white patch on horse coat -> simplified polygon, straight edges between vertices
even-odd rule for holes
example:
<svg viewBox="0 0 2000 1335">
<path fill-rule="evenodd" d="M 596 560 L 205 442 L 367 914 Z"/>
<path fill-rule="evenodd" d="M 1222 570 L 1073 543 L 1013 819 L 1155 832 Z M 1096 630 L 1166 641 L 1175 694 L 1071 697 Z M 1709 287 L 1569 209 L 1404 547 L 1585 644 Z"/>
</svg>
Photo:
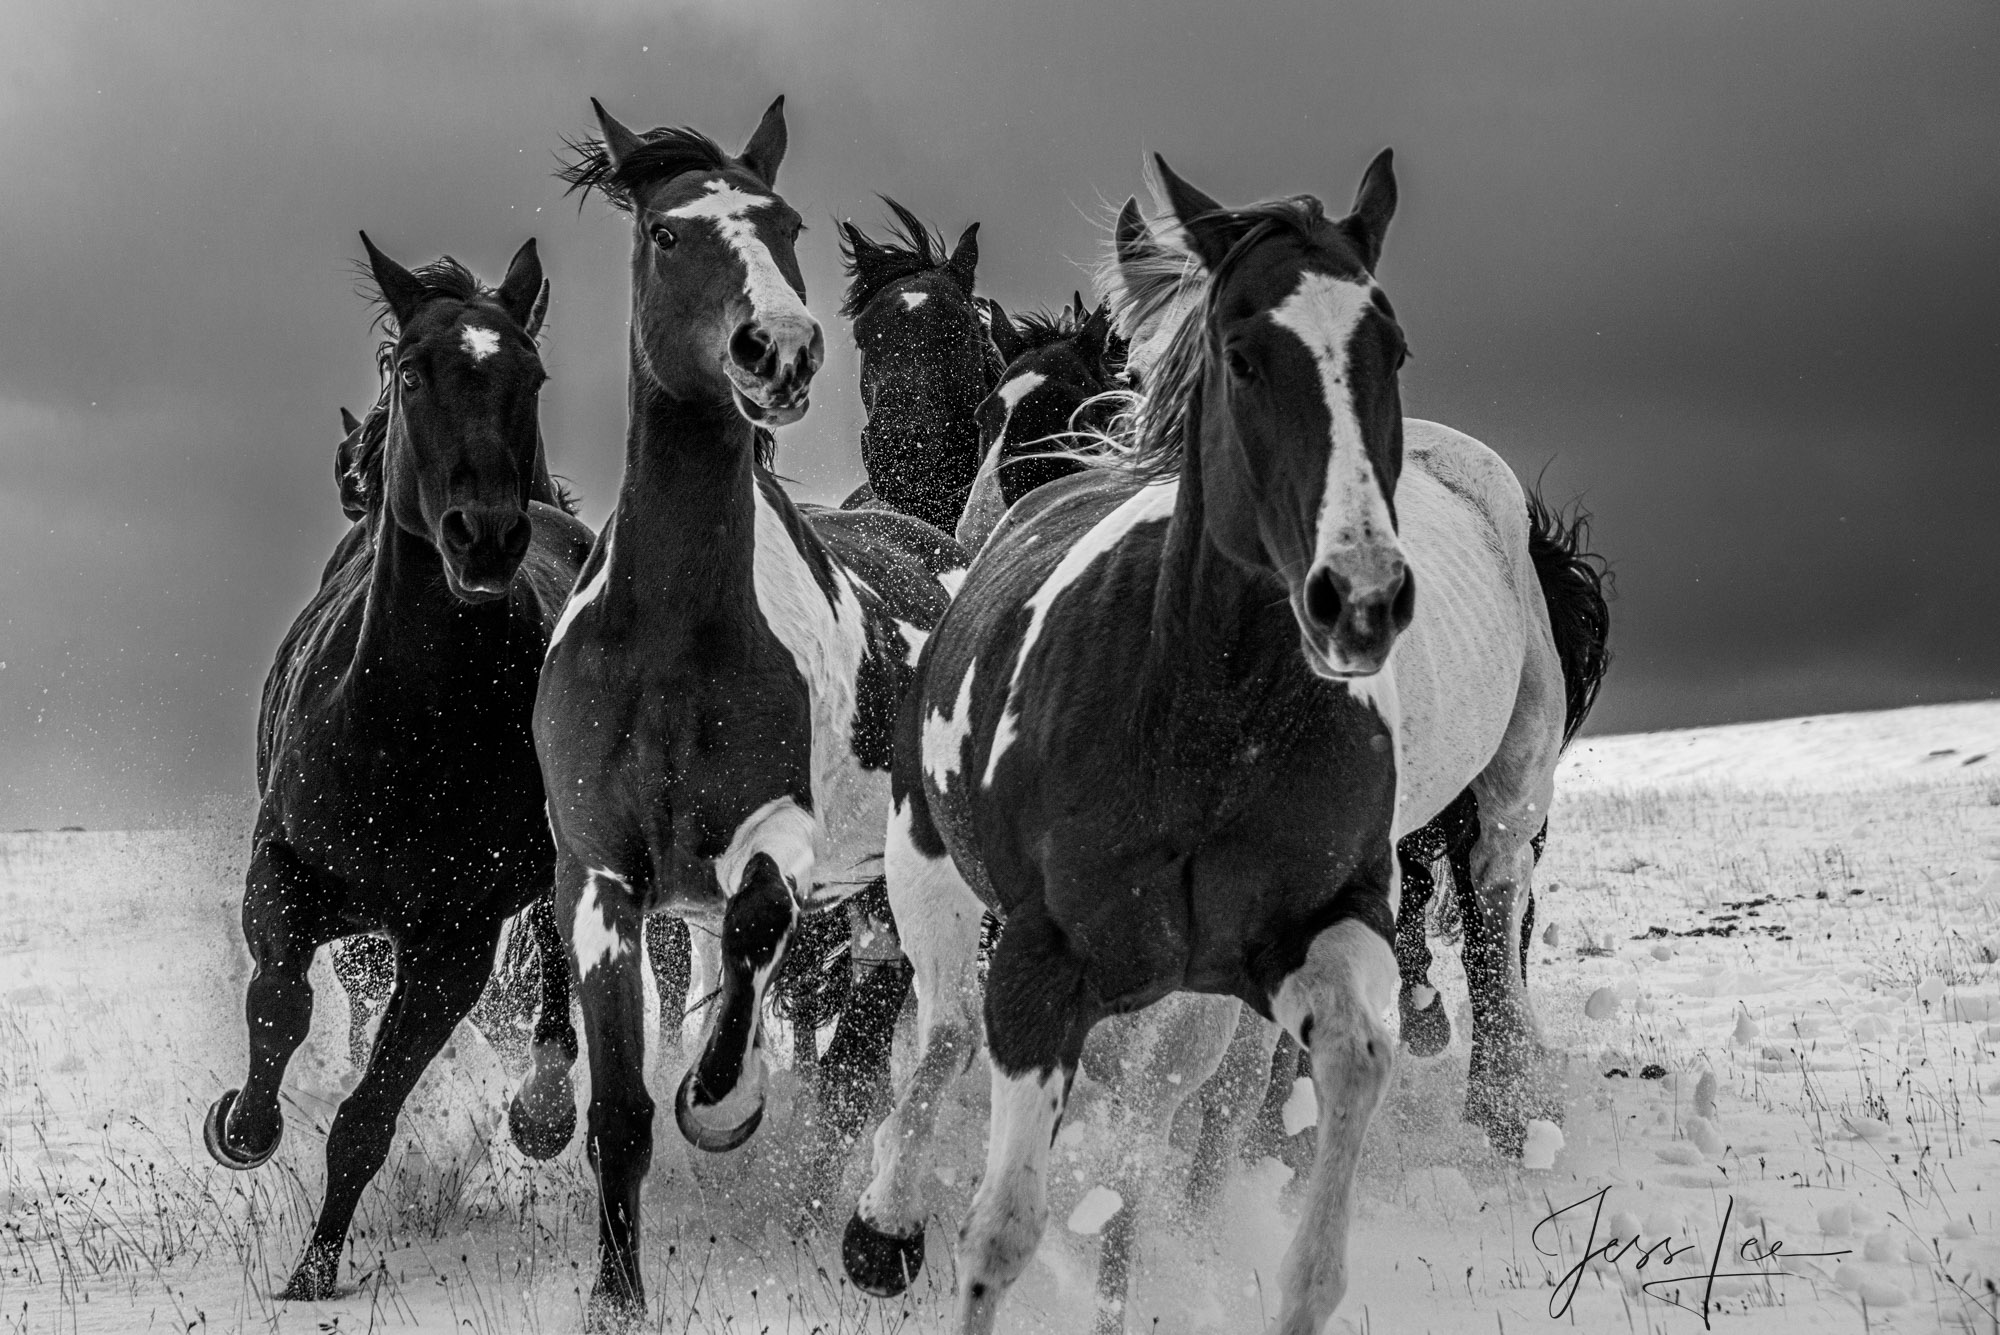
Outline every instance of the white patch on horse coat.
<svg viewBox="0 0 2000 1335">
<path fill-rule="evenodd" d="M 814 865 L 819 824 L 811 814 L 788 795 L 765 803 L 736 829 L 726 850 L 715 859 L 715 870 L 724 898 L 732 898 L 741 888 L 744 874 L 751 857 L 760 852 L 770 855 L 797 895 L 805 894 Z"/>
<path fill-rule="evenodd" d="M 900 293 L 901 298 L 907 309 L 914 310 L 923 305 L 928 299 L 928 294 L 919 291 Z"/>
<path fill-rule="evenodd" d="M 1040 372 L 1026 372 L 1001 384 L 994 392 L 1006 406 L 1009 417 L 1024 398 L 1046 382 L 1047 377 Z M 1004 439 L 1005 429 L 1004 424 L 1001 433 Z"/>
<path fill-rule="evenodd" d="M 1031 616 L 1016 657 L 1004 709 L 999 720 L 982 783 L 991 788 L 999 761 L 1016 738 L 1016 724 L 1019 716 L 1018 689 L 1029 656 L 1036 645 L 1053 602 L 1099 558 L 1112 550 L 1141 524 L 1169 520 L 1178 497 L 1178 478 L 1143 486 L 1101 519 L 1071 547 L 1027 603 Z"/>
<path fill-rule="evenodd" d="M 1314 272 L 1305 272 L 1294 292 L 1270 314 L 1273 322 L 1297 335 L 1318 365 L 1331 426 L 1331 444 L 1316 531 L 1314 568 L 1326 566 L 1339 556 L 1346 559 L 1342 574 L 1359 590 L 1371 590 L 1386 584 L 1400 551 L 1388 504 L 1363 441 L 1348 375 L 1348 349 L 1354 330 L 1370 307 L 1375 289 L 1371 282 L 1357 283 Z M 1366 582 L 1369 575 L 1379 576 L 1379 583 Z"/>
<path fill-rule="evenodd" d="M 925 771 L 939 792 L 944 791 L 962 762 L 964 745 L 970 733 L 972 692 L 977 663 L 976 659 L 968 666 L 951 711 L 930 710 L 924 722 L 919 754 Z"/>
<path fill-rule="evenodd" d="M 497 331 L 469 324 L 461 328 L 462 346 L 473 362 L 477 363 L 499 351 L 499 335 Z"/>
<path fill-rule="evenodd" d="M 760 487 L 754 492 L 755 546 L 752 577 L 759 611 L 772 633 L 787 648 L 808 690 L 812 715 L 811 768 L 815 857 L 838 851 L 849 861 L 879 852 L 887 799 L 887 779 L 864 773 L 853 755 L 851 737 L 857 702 L 857 678 L 866 649 L 864 612 L 851 580 L 835 579 L 839 608 L 830 604 L 784 522 Z M 802 897 L 810 892 L 810 880 L 801 878 L 797 887 Z M 774 853 L 786 875 L 801 875 Z M 733 880 L 724 880 L 725 892 L 733 893 Z"/>
<path fill-rule="evenodd" d="M 609 910 L 600 901 L 600 887 L 616 887 L 616 892 L 630 897 L 630 885 L 628 879 L 604 868 L 589 868 L 575 912 L 571 937 L 572 949 L 577 961 L 580 979 L 587 981 L 592 970 L 634 952 L 637 946 L 620 932 Z"/>
<path fill-rule="evenodd" d="M 787 281 L 747 215 L 756 208 L 773 204 L 772 196 L 749 193 L 722 179 L 709 181 L 706 194 L 665 214 L 668 218 L 705 219 L 713 223 L 746 270 L 746 294 L 759 321 L 781 316 L 802 321 L 812 320 L 801 298 Z"/>
<path fill-rule="evenodd" d="M 905 661 L 907 666 L 914 670 L 917 666 L 922 649 L 929 637 L 929 632 L 913 624 L 896 619 L 895 624 L 898 632 L 905 644 Z"/>
<path fill-rule="evenodd" d="M 603 562 L 588 582 L 574 592 L 565 606 L 549 641 L 548 652 L 552 653 L 579 613 L 604 592 L 612 564 L 613 528 L 608 523 L 604 533 L 605 550 Z"/>
</svg>

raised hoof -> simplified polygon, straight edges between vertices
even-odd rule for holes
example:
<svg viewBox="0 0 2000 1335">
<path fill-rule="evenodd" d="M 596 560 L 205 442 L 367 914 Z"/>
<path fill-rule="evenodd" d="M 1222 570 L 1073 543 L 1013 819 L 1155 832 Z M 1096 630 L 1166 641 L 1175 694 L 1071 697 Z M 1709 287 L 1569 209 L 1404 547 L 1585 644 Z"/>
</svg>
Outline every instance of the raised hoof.
<svg viewBox="0 0 2000 1335">
<path fill-rule="evenodd" d="M 842 1238 L 842 1260 L 849 1278 L 859 1289 L 876 1297 L 888 1298 L 901 1294 L 921 1271 L 924 1263 L 924 1233 L 921 1228 L 912 1236 L 905 1238 L 878 1231 L 864 1220 L 858 1210 L 850 1218 Z"/>
<path fill-rule="evenodd" d="M 319 1302 L 335 1297 L 338 1266 L 338 1251 L 309 1244 L 289 1282 L 279 1296 L 283 1301 Z"/>
<path fill-rule="evenodd" d="M 734 1150 L 748 1141 L 761 1124 L 764 1108 L 761 1100 L 745 1120 L 733 1128 L 710 1127 L 697 1120 L 692 1103 L 692 1087 L 695 1073 L 691 1068 L 678 1087 L 675 1099 L 676 1123 L 688 1143 L 706 1152 L 719 1153 Z"/>
<path fill-rule="evenodd" d="M 1434 990 L 1430 1004 L 1420 1009 L 1413 1005 L 1409 989 L 1405 989 L 1399 999 L 1403 1043 L 1414 1056 L 1429 1057 L 1442 1052 L 1449 1046 L 1451 1039 L 1450 1020 L 1443 1006 L 1442 995 Z"/>
<path fill-rule="evenodd" d="M 271 1158 L 282 1138 L 282 1122 L 279 1127 L 279 1133 L 262 1152 L 240 1153 L 228 1144 L 227 1119 L 240 1093 L 236 1088 L 227 1091 L 211 1106 L 204 1123 L 204 1142 L 212 1157 L 224 1167 L 239 1171 L 248 1171 L 261 1166 Z"/>
<path fill-rule="evenodd" d="M 574 1137 L 577 1121 L 573 1096 L 566 1099 L 549 1100 L 557 1105 L 554 1116 L 544 1117 L 531 1114 L 522 1095 L 518 1093 L 509 1105 L 508 1120 L 510 1134 L 516 1146 L 526 1157 L 538 1161 L 546 1161 L 554 1158 L 566 1148 Z"/>
</svg>

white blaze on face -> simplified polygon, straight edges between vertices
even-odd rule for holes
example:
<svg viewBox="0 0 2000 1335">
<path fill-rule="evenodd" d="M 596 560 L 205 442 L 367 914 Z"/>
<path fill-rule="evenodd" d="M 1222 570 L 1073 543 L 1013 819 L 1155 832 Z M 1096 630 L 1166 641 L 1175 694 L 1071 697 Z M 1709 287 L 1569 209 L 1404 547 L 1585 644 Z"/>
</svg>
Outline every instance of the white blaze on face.
<svg viewBox="0 0 2000 1335">
<path fill-rule="evenodd" d="M 726 181 L 718 179 L 709 182 L 704 195 L 664 215 L 674 219 L 705 219 L 713 223 L 746 271 L 746 294 L 759 322 L 785 319 L 810 322 L 812 318 L 801 299 L 780 271 L 768 247 L 758 236 L 749 213 L 774 202 L 772 196 L 749 193 Z"/>
<path fill-rule="evenodd" d="M 468 356 L 477 363 L 497 353 L 499 349 L 499 334 L 495 330 L 467 324 L 461 328 L 462 345 Z"/>
<path fill-rule="evenodd" d="M 907 309 L 914 310 L 923 305 L 928 299 L 928 294 L 919 291 L 900 293 L 901 298 Z"/>
<path fill-rule="evenodd" d="M 1372 305 L 1374 285 L 1307 271 L 1294 292 L 1270 314 L 1274 323 L 1298 336 L 1318 366 L 1332 430 L 1325 482 L 1317 523 L 1313 568 L 1332 565 L 1360 594 L 1383 586 L 1401 555 L 1387 501 L 1368 454 L 1355 408 L 1349 370 L 1349 347 L 1354 331 Z"/>
<path fill-rule="evenodd" d="M 594 969 L 636 951 L 636 943 L 627 939 L 618 929 L 616 920 L 600 899 L 604 894 L 630 896 L 630 886 L 626 878 L 604 868 L 590 868 L 575 911 L 571 940 L 581 979 L 586 980 Z"/>
</svg>

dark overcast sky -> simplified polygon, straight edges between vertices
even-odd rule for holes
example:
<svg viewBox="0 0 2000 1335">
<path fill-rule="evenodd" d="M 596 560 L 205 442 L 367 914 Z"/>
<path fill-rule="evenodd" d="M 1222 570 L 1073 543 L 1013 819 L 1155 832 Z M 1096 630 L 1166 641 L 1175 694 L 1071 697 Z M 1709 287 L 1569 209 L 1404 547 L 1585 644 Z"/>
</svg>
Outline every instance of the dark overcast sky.
<svg viewBox="0 0 2000 1335">
<path fill-rule="evenodd" d="M 1405 377 L 1406 408 L 1481 437 L 1558 500 L 1584 497 L 1619 576 L 1614 671 L 1593 724 L 1601 732 L 2000 694 L 2000 7 L 1865 0 L 1633 3 L 1574 0 L 1266 4 L 757 0 L 697 5 L 41 3 L 14 6 L 0 89 L 0 825 L 147 823 L 250 786 L 256 696 L 274 649 L 342 527 L 330 473 L 339 404 L 363 410 L 375 393 L 367 311 L 351 290 L 360 227 L 407 265 L 450 250 L 491 281 L 532 233 L 555 283 L 543 417 L 554 460 L 600 523 L 615 491 L 624 419 L 625 228 L 594 200 L 579 214 L 549 175 L 559 135 L 587 130 L 591 94 L 633 126 L 689 122 L 737 147 L 773 94 L 789 94 L 791 149 L 780 184 L 813 224 L 800 255 L 832 352 L 808 419 L 781 436 L 781 466 L 810 496 L 834 496 L 859 476 L 852 350 L 838 306 L 834 216 L 880 222 L 874 191 L 891 193 L 949 231 L 982 220 L 982 286 L 1015 307 L 1065 298 L 1097 251 L 1099 209 L 1138 189 L 1142 151 L 1154 150 L 1227 202 L 1308 190 L 1344 206 L 1371 152 L 1394 145 L 1403 196 L 1381 271 L 1418 355 Z"/>
</svg>

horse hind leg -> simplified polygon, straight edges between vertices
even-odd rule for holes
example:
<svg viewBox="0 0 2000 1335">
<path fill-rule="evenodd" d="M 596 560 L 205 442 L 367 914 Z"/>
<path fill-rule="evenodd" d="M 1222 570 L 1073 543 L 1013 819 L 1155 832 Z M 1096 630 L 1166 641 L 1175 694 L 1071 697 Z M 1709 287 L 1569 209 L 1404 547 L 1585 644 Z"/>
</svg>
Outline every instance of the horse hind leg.
<svg viewBox="0 0 2000 1335">
<path fill-rule="evenodd" d="M 1429 1057 L 1444 1051 L 1451 1041 L 1451 1027 L 1441 995 L 1428 977 L 1432 958 L 1428 940 L 1428 909 L 1435 890 L 1435 867 L 1456 846 L 1469 844 L 1478 830 L 1478 806 L 1469 788 L 1422 828 L 1404 837 L 1396 846 L 1402 877 L 1395 946 L 1401 980 L 1399 1003 L 1402 1041 L 1416 1057 Z"/>
<path fill-rule="evenodd" d="M 248 875 L 242 909 L 243 932 L 255 967 L 244 1000 L 250 1050 L 247 1077 L 241 1089 L 227 1090 L 211 1108 L 204 1123 L 204 1139 L 211 1156 L 228 1169 L 247 1170 L 260 1166 L 274 1154 L 284 1129 L 278 1095 L 289 1059 L 309 1032 L 314 997 L 307 973 L 315 951 L 333 932 L 329 888 L 280 844 L 267 843 L 257 848 Z"/>
<path fill-rule="evenodd" d="M 556 919 L 553 893 L 539 897 L 518 922 L 513 937 L 527 936 L 532 942 L 538 995 L 529 1052 L 529 1069 L 508 1108 L 509 1132 L 517 1148 L 529 1158 L 546 1161 L 562 1151 L 574 1137 L 576 1123 L 575 1095 L 571 1072 L 579 1052 L 577 1036 L 571 1019 L 572 968 L 568 949 Z"/>
<path fill-rule="evenodd" d="M 1062 933 L 1036 902 L 1016 910 L 1005 925 L 989 971 L 985 1005 L 992 1088 L 986 1168 L 958 1238 L 958 1321 L 966 1335 L 987 1335 L 994 1327 L 1002 1301 L 1034 1255 L 1048 1223 L 1047 1182 L 1050 1151 L 1085 1039 L 1099 1012 L 1080 957 L 1074 955 Z"/>
<path fill-rule="evenodd" d="M 477 1000 L 490 974 L 500 923 L 494 924 L 444 941 L 413 941 L 400 952 L 397 979 L 366 1072 L 336 1113 L 326 1144 L 326 1194 L 316 1227 L 282 1296 L 285 1300 L 318 1301 L 334 1295 L 338 1260 L 359 1197 L 385 1161 L 402 1105 L 424 1071 Z"/>
<path fill-rule="evenodd" d="M 1394 954 L 1382 936 L 1351 918 L 1334 924 L 1316 936 L 1303 965 L 1282 981 L 1273 997 L 1273 1014 L 1309 1053 L 1318 1112 L 1316 1154 L 1299 1228 L 1281 1266 L 1280 1335 L 1311 1335 L 1321 1330 L 1346 1294 L 1349 1237 L 1354 1213 L 1353 1182 L 1365 1132 L 1388 1087 L 1392 1071 L 1394 1042 L 1383 1019 L 1392 1003 L 1397 975 Z"/>
<path fill-rule="evenodd" d="M 936 1118 L 951 1079 L 965 1069 L 979 1040 L 977 963 L 984 909 L 931 827 L 919 793 L 892 809 L 885 846 L 887 893 L 917 997 L 917 1054 L 911 1074 L 873 1138 L 873 1175 L 843 1233 L 842 1258 L 848 1277 L 864 1292 L 883 1298 L 900 1294 L 923 1268 L 929 1155 Z"/>
<path fill-rule="evenodd" d="M 386 1005 L 394 983 L 396 964 L 395 946 L 385 937 L 370 934 L 351 937 L 334 943 L 329 950 L 336 979 L 345 993 L 349 1003 L 349 1050 L 351 1063 L 358 1071 L 366 1067 L 369 1055 L 368 1027 Z"/>
</svg>

